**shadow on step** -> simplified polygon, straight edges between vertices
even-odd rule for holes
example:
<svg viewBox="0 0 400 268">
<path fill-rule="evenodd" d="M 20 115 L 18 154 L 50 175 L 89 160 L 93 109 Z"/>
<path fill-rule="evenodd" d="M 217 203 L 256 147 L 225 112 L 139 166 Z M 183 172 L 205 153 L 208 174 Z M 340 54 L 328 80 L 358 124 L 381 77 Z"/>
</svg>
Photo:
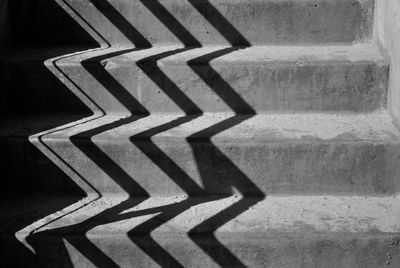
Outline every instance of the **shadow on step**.
<svg viewBox="0 0 400 268">
<path fill-rule="evenodd" d="M 66 88 L 62 81 L 52 74 L 45 65 L 46 60 L 81 50 L 98 47 L 100 45 L 77 23 L 73 17 L 60 6 L 61 1 L 49 0 L 8 0 L 7 11 L 9 20 L 9 39 L 4 51 L 0 51 L 0 79 L 2 95 L 0 102 L 0 114 L 21 114 L 25 115 L 55 113 L 59 112 L 83 114 L 84 116 L 91 112 L 83 103 Z"/>
<path fill-rule="evenodd" d="M 58 1 L 50 0 L 9 0 L 8 7 L 10 22 L 11 45 L 23 47 L 53 47 L 57 46 L 64 47 L 94 47 L 98 45 L 87 32 L 64 10 L 59 6 Z"/>
<path fill-rule="evenodd" d="M 77 51 L 97 46 L 93 39 L 54 1 L 44 0 L 13 0 L 8 2 L 7 11 L 9 19 L 10 35 L 7 45 L 0 53 L 0 86 L 2 93 L 0 104 L 0 147 L 1 151 L 0 158 L 1 179 L 0 200 L 2 214 L 0 218 L 0 267 L 40 267 L 39 257 L 18 241 L 14 234 L 28 225 L 79 201 L 86 194 L 68 176 L 29 141 L 28 137 L 37 133 L 87 117 L 91 112 L 83 103 L 66 88 L 64 84 L 51 73 L 44 64 L 47 59 L 56 57 Z M 48 202 L 65 194 L 69 196 L 56 202 Z M 46 114 L 56 115 L 50 119 Z"/>
<path fill-rule="evenodd" d="M 3 60 L 0 67 L 0 81 L 4 93 L 2 102 L 0 120 L 1 124 L 0 145 L 0 168 L 2 172 L 2 185 L 0 191 L 1 197 L 0 206 L 2 213 L 0 220 L 0 252 L 0 267 L 41 267 L 40 257 L 32 252 L 19 241 L 14 234 L 28 225 L 65 208 L 77 202 L 85 196 L 85 192 L 74 183 L 67 174 L 66 174 L 29 141 L 30 136 L 55 127 L 79 120 L 91 114 L 90 110 L 75 96 L 44 66 L 43 62 L 50 57 L 56 57 L 66 53 L 72 52 L 72 50 L 60 50 L 53 54 L 35 55 L 35 59 L 25 65 L 22 61 L 8 64 Z M 56 203 L 52 202 L 53 196 L 57 198 L 68 194 L 68 197 Z M 46 113 L 50 113 L 54 115 L 50 118 Z M 67 107 L 72 113 L 66 113 Z"/>
<path fill-rule="evenodd" d="M 234 48 L 217 51 L 193 60 L 188 64 L 199 76 L 232 110 L 234 114 L 247 114 L 248 116 L 233 116 L 190 136 L 186 140 L 191 147 L 202 182 L 203 188 L 156 144 L 152 140 L 153 136 L 194 120 L 203 112 L 157 65 L 157 61 L 165 57 L 185 51 L 191 48 L 185 48 L 154 55 L 137 62 L 137 65 L 186 115 L 169 122 L 150 128 L 130 137 L 130 141 L 148 159 L 186 193 L 188 198 L 182 201 L 171 204 L 155 206 L 147 209 L 124 212 L 148 201 L 151 194 L 105 152 L 92 141 L 92 137 L 144 118 L 149 115 L 149 111 L 137 100 L 111 75 L 101 66 L 101 61 L 133 50 L 127 50 L 104 55 L 82 62 L 82 66 L 117 100 L 129 111 L 136 115 L 104 124 L 70 136 L 71 144 L 78 149 L 121 188 L 125 192 L 129 195 L 128 199 L 112 206 L 102 208 L 93 215 L 85 214 L 85 210 L 89 205 L 58 219 L 54 223 L 74 215 L 83 216 L 83 219 L 58 226 L 49 221 L 47 229 L 41 227 L 27 237 L 27 241 L 34 249 L 45 266 L 58 267 L 73 267 L 74 256 L 70 256 L 66 243 L 72 246 L 82 256 L 97 267 L 119 267 L 122 260 L 105 251 L 101 246 L 113 237 L 95 243 L 88 233 L 93 230 L 109 224 L 146 216 L 149 218 L 126 232 L 130 240 L 155 263 L 162 267 L 183 267 L 182 262 L 164 247 L 152 236 L 152 232 L 185 212 L 195 205 L 235 194 L 235 190 L 245 197 L 234 204 L 211 216 L 188 231 L 188 238 L 217 264 L 222 267 L 245 267 L 241 260 L 237 257 L 213 235 L 216 230 L 239 215 L 264 198 L 263 192 L 221 151 L 211 141 L 212 137 L 252 117 L 255 112 L 222 78 L 210 65 L 210 61 L 238 49 Z M 196 46 L 200 43 L 177 21 L 171 15 L 158 1 L 141 1 L 149 10 L 186 45 Z M 107 2 L 91 1 L 97 9 L 136 45 L 148 47 L 149 43 Z M 218 25 L 214 25 L 233 46 L 247 46 L 248 42 L 223 17 L 218 19 Z M 209 2 L 206 8 L 197 9 L 211 24 L 215 24 L 214 16 L 221 16 Z M 95 182 L 96 177 L 82 178 L 89 182 Z M 197 61 L 202 63 L 201 69 L 195 68 Z M 103 194 L 99 192 L 100 196 L 93 203 L 100 202 Z M 215 169 L 216 163 L 224 169 Z M 212 193 L 219 193 L 218 197 L 212 197 Z M 111 250 L 118 254 L 118 247 Z M 196 1 L 191 1 L 192 5 L 196 6 Z M 136 252 L 125 257 L 135 256 Z"/>
</svg>

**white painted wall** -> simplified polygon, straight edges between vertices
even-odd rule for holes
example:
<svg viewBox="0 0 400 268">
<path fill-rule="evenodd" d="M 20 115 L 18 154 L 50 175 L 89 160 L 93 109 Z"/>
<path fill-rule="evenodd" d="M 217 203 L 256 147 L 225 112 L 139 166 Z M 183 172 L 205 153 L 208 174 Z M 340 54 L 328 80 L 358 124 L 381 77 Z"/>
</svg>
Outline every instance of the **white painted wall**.
<svg viewBox="0 0 400 268">
<path fill-rule="evenodd" d="M 400 0 L 376 0 L 374 28 L 374 37 L 389 54 L 391 60 L 389 85 L 388 108 L 395 119 L 398 126 L 400 126 Z"/>
</svg>

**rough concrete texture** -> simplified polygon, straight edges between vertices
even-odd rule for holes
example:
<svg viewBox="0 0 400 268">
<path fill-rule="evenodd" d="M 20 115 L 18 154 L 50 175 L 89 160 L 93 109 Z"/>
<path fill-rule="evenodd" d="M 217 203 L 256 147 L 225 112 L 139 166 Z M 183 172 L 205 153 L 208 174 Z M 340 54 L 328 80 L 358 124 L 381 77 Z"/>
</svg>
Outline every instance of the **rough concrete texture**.
<svg viewBox="0 0 400 268">
<path fill-rule="evenodd" d="M 40 250 L 37 257 L 40 267 L 100 267 L 104 261 L 96 259 L 97 248 L 101 245 L 101 251 L 105 252 L 110 265 L 117 267 L 171 267 L 177 263 L 169 259 L 163 260 L 166 251 L 176 259 L 178 259 L 180 267 L 220 267 L 226 265 L 226 267 L 283 267 L 287 268 L 308 267 L 366 267 L 371 268 L 382 267 L 397 268 L 400 264 L 398 242 L 398 234 L 385 234 L 369 233 L 351 234 L 345 233 L 339 234 L 319 233 L 311 235 L 303 235 L 300 229 L 300 233 L 277 233 L 270 235 L 264 233 L 222 234 L 218 238 L 224 242 L 224 247 L 209 235 L 197 239 L 197 244 L 187 240 L 187 236 L 181 235 L 165 235 L 161 241 L 164 242 L 159 253 L 160 247 L 146 241 L 137 246 L 128 238 L 122 235 L 105 235 L 98 237 L 91 237 L 90 241 L 97 247 L 89 247 L 83 253 L 94 257 L 88 258 L 72 244 L 80 241 L 81 236 L 67 235 L 64 241 L 60 242 L 59 238 L 52 236 L 34 238 Z M 200 245 L 220 259 L 215 261 L 195 246 Z M 235 256 L 235 260 L 229 256 L 224 255 L 226 249 L 230 249 L 231 254 Z M 146 255 L 140 247 L 153 252 Z M 236 264 L 238 258 L 241 264 Z M 4 241 L 9 240 L 8 236 Z M 14 254 L 18 258 L 20 255 Z"/>
<path fill-rule="evenodd" d="M 69 13 L 96 39 L 99 34 L 111 44 L 122 45 L 133 45 L 142 46 L 148 44 L 184 44 L 188 46 L 198 45 L 223 44 L 239 45 L 284 44 L 351 43 L 357 41 L 362 41 L 370 37 L 372 29 L 373 0 L 314 0 L 310 1 L 300 0 L 274 0 L 270 1 L 258 0 L 241 1 L 221 0 L 202 1 L 194 0 L 187 1 L 171 0 L 151 1 L 137 0 L 133 1 L 127 0 L 97 1 L 83 0 L 56 1 L 63 7 L 68 6 L 79 12 L 79 18 L 71 12 Z M 48 17 L 53 15 L 45 11 L 36 10 L 32 18 Z M 51 0 L 41 0 L 41 5 L 45 6 Z M 50 27 L 46 25 L 37 25 L 37 32 L 42 27 Z M 86 21 L 90 26 L 85 25 L 82 20 Z"/>
<path fill-rule="evenodd" d="M 334 196 L 293 196 L 270 196 L 257 203 L 231 221 L 218 228 L 218 232 L 222 233 L 229 232 L 271 232 L 288 232 L 300 229 L 318 232 L 357 233 L 371 231 L 385 233 L 400 233 L 400 224 L 398 220 L 400 215 L 399 197 L 395 196 L 388 197 Z M 34 232 L 39 232 L 56 229 L 81 223 L 97 215 L 102 215 L 100 222 L 109 223 L 102 226 L 97 226 L 87 233 L 90 236 L 102 230 L 107 230 L 108 233 L 116 233 L 122 230 L 133 229 L 135 223 L 139 225 L 141 221 L 145 221 L 159 213 L 172 214 L 173 210 L 163 212 L 163 207 L 169 206 L 178 208 L 182 203 L 192 203 L 189 208 L 153 231 L 157 232 L 172 233 L 185 233 L 201 223 L 227 208 L 251 198 L 238 196 L 225 197 L 193 198 L 185 196 L 155 197 L 143 200 L 134 207 L 127 208 L 120 213 L 121 219 L 115 219 L 107 214 L 103 216 L 101 212 L 127 201 L 122 198 L 116 198 L 104 197 L 93 202 L 76 212 L 70 213 L 55 221 L 45 220 L 33 225 L 44 225 Z M 212 232 L 212 225 L 205 225 L 200 231 L 204 232 Z M 71 229 L 70 234 L 80 231 Z M 23 232 L 18 232 L 18 236 L 22 236 Z M 198 233 L 200 230 L 193 230 Z M 60 210 L 60 214 L 65 212 Z"/>
<path fill-rule="evenodd" d="M 126 107 L 122 107 L 115 92 L 125 91 L 141 104 L 138 106 L 134 100 L 128 108 L 133 113 L 142 113 L 144 106 L 150 113 L 166 113 L 231 112 L 246 113 L 251 109 L 259 113 L 271 111 L 351 111 L 368 112 L 386 107 L 388 66 L 387 60 L 374 44 L 359 44 L 350 46 L 256 46 L 236 51 L 226 47 L 209 47 L 193 49 L 183 49 L 179 47 L 158 47 L 136 51 L 132 51 L 128 48 L 99 50 L 54 61 L 47 60 L 45 66 L 51 70 L 61 69 L 83 91 L 88 95 L 107 112 L 126 112 Z M 48 51 L 28 50 L 27 51 L 4 55 L 0 61 L 0 77 L 3 81 L 7 99 L 1 109 L 21 111 L 21 106 L 29 112 L 41 110 L 79 110 L 82 105 L 69 95 L 66 89 L 43 65 L 43 59 L 48 55 L 62 53 L 56 50 L 52 53 Z M 245 104 L 236 103 L 232 96 L 236 94 L 244 100 Z M 196 104 L 192 106 L 177 93 L 185 95 Z"/>
<path fill-rule="evenodd" d="M 30 49 L 13 53 L 6 51 L 1 57 L 0 80 L 7 93 L 0 104 L 0 112 L 26 114 L 4 118 L 0 128 L 1 171 L 13 171 L 12 175 L 2 179 L 3 192 L 23 185 L 31 191 L 60 192 L 68 197 L 31 198 L 27 196 L 2 198 L 0 220 L 0 267 L 32 267 L 183 267 L 400 267 L 400 210 L 398 194 L 400 189 L 400 133 L 386 109 L 388 65 L 387 57 L 371 40 L 374 0 L 187 0 L 109 0 L 9 0 L 11 40 Z M 398 58 L 390 35 L 399 27 L 388 28 L 397 14 L 387 10 L 396 3 L 377 1 L 375 35 L 388 50 L 392 60 Z M 391 70 L 390 108 L 395 111 L 393 70 L 397 70 L 396 62 Z M 378 19 L 385 12 L 389 14 L 384 23 Z M 45 112 L 40 117 L 32 112 Z"/>
<path fill-rule="evenodd" d="M 400 2 L 396 0 L 380 0 L 376 1 L 375 24 L 375 37 L 381 44 L 390 56 L 391 64 L 389 86 L 389 101 L 388 99 L 389 109 L 396 120 L 397 124 L 400 124 L 400 72 Z"/>
<path fill-rule="evenodd" d="M 31 142 L 39 149 L 45 146 L 52 149 L 49 159 L 60 158 L 88 181 L 94 188 L 103 193 L 128 193 L 142 195 L 136 182 L 152 195 L 188 194 L 193 195 L 216 194 L 232 194 L 233 189 L 245 181 L 255 183 L 255 187 L 241 187 L 242 194 L 255 195 L 260 193 L 311 194 L 323 193 L 376 194 L 395 193 L 399 188 L 399 168 L 400 144 L 399 133 L 385 112 L 372 114 L 350 114 L 346 115 L 306 114 L 257 115 L 252 118 L 227 114 L 207 114 L 202 116 L 154 115 L 143 117 L 129 117 L 107 116 L 49 133 L 44 132 L 30 137 Z M 1 134 L 4 148 L 12 141 L 19 150 L 6 151 L 5 161 L 21 167 L 29 166 L 39 181 L 53 180 L 45 174 L 45 167 L 52 164 L 48 161 L 37 161 L 37 156 L 23 146 L 25 140 L 14 137 L 23 137 L 25 131 L 30 129 L 26 121 L 23 131 L 11 127 L 16 122 L 12 118 L 9 123 L 5 123 Z M 135 183 L 121 187 L 122 174 Z M 76 178 L 75 183 L 82 184 L 82 178 Z M 57 187 L 57 180 L 47 185 Z M 31 120 L 32 124 L 39 125 L 40 121 Z M 110 170 L 110 164 L 116 167 Z"/>
<path fill-rule="evenodd" d="M 16 234 L 18 239 L 33 249 L 45 267 L 60 267 L 70 263 L 79 267 L 89 267 L 101 265 L 104 253 L 108 258 L 108 264 L 113 263 L 120 267 L 155 267 L 159 266 L 170 267 L 177 263 L 186 267 L 218 267 L 222 266 L 237 267 L 243 265 L 251 267 L 397 267 L 400 263 L 399 230 L 400 205 L 398 197 L 375 198 L 357 197 L 311 196 L 270 197 L 256 201 L 238 196 L 223 198 L 190 198 L 177 196 L 166 198 L 151 198 L 144 200 L 109 198 L 102 198 L 91 202 L 78 211 L 60 211 L 54 215 L 28 226 Z M 5 223 L 11 216 L 14 220 L 22 217 L 12 210 L 6 209 L 0 219 Z M 240 206 L 243 202 L 256 203 L 243 213 Z M 86 239 L 95 247 L 87 247 L 83 250 L 78 245 Z M 30 206 L 32 211 L 39 211 L 41 205 L 35 205 L 34 201 Z M 224 225 L 225 221 L 237 212 L 241 214 Z M 6 234 L 7 227 L 1 232 L 4 240 L 10 239 Z M 229 215 L 219 213 L 231 207 Z M 12 207 L 18 206 L 17 202 L 7 202 Z M 64 254 L 73 256 L 70 262 Z M 236 257 L 231 259 L 226 250 Z M 24 206 L 25 214 L 30 212 Z M 58 203 L 57 198 L 52 201 Z"/>
</svg>

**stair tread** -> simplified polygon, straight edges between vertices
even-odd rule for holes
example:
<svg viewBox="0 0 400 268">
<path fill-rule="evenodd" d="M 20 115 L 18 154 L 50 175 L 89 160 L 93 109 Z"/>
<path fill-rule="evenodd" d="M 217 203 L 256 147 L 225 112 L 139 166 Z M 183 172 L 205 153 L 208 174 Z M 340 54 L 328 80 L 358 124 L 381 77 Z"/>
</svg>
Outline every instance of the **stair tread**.
<svg viewBox="0 0 400 268">
<path fill-rule="evenodd" d="M 334 268 L 338 262 L 343 268 L 361 258 L 371 267 L 379 267 L 389 264 L 396 268 L 398 263 L 398 250 L 400 227 L 399 221 L 400 215 L 399 197 L 375 197 L 303 196 L 291 196 L 287 197 L 271 196 L 250 207 L 246 206 L 255 203 L 251 200 L 233 196 L 215 200 L 194 200 L 181 197 L 138 199 L 101 198 L 90 203 L 85 199 L 31 224 L 27 223 L 23 216 L 30 212 L 24 205 L 24 211 L 15 217 L 18 206 L 11 207 L 14 213 L 11 221 L 8 213 L 0 215 L 1 226 L 0 237 L 5 241 L 16 241 L 43 258 L 65 256 L 71 259 L 74 264 L 79 265 L 96 262 L 97 257 L 106 257 L 121 266 L 129 266 L 133 263 L 146 267 L 158 263 L 170 267 L 169 262 L 160 262 L 158 257 L 161 253 L 182 263 L 184 267 L 198 267 L 199 262 L 207 267 L 217 267 L 226 262 L 225 255 L 233 256 L 234 262 L 254 267 L 265 267 L 265 263 L 278 267 L 289 258 L 296 264 L 287 267 L 293 267 L 305 260 L 305 256 L 311 256 L 307 263 L 321 262 L 321 255 L 334 258 Z M 57 198 L 48 199 L 48 204 L 39 204 L 34 212 L 57 202 Z M 17 223 L 22 227 L 7 229 L 10 222 Z M 198 203 L 188 207 L 181 204 L 192 201 Z M 9 208 L 10 202 L 4 202 L 5 208 Z M 20 198 L 15 204 L 25 203 Z"/>
<path fill-rule="evenodd" d="M 89 231 L 89 235 L 96 233 L 112 233 L 125 232 L 159 214 L 161 219 L 165 217 L 168 221 L 153 230 L 154 233 L 184 233 L 235 204 L 230 210 L 231 216 L 225 224 L 221 216 L 221 225 L 216 232 L 221 233 L 233 232 L 240 233 L 269 233 L 269 234 L 290 232 L 307 234 L 330 233 L 400 233 L 400 201 L 398 196 L 384 197 L 349 196 L 269 196 L 262 200 L 253 198 L 236 196 L 213 198 L 208 197 L 188 198 L 184 196 L 170 196 L 172 197 L 133 198 L 127 199 L 120 197 L 103 197 L 89 203 L 89 198 L 83 199 L 68 208 L 61 210 L 34 224 L 38 227 L 44 226 L 35 232 L 55 229 L 80 223 L 93 217 L 96 226 Z M 30 199 L 28 207 L 24 199 L 12 200 L 4 200 L 4 204 L 10 204 L 1 216 L 2 232 L 7 231 L 7 221 L 12 217 L 16 222 L 19 218 L 23 220 L 25 214 L 36 213 L 49 204 L 57 204 L 57 202 L 66 202 L 64 197 L 44 197 L 37 201 Z M 205 225 L 201 232 L 211 231 L 209 226 Z M 175 218 L 168 217 L 177 211 L 181 212 Z M 68 212 L 74 205 L 76 210 Z M 74 233 L 74 227 L 67 231 Z M 15 210 L 19 206 L 24 207 L 20 210 Z M 81 228 L 75 228 L 77 233 Z M 102 213 L 108 209 L 108 213 Z"/>
<path fill-rule="evenodd" d="M 38 162 L 36 156 L 26 149 L 28 143 L 44 151 L 51 160 L 61 159 L 86 178 L 94 188 L 103 193 L 110 194 L 129 193 L 144 196 L 138 184 L 151 196 L 166 196 L 180 194 L 199 195 L 232 194 L 232 185 L 242 185 L 240 191 L 245 196 L 255 196 L 261 192 L 267 194 L 394 194 L 398 188 L 400 134 L 387 112 L 369 114 L 261 114 L 251 117 L 242 115 L 222 114 L 205 114 L 200 116 L 166 115 L 152 115 L 145 117 L 132 117 L 112 115 L 82 119 L 52 130 L 32 133 L 29 124 L 9 118 L 9 123 L 3 122 L 0 138 L 6 161 L 16 166 L 29 164 L 33 170 L 39 170 L 35 177 L 38 181 L 52 178 L 40 169 L 45 162 Z M 75 176 L 73 181 L 90 193 L 94 190 Z M 30 119 L 30 124 L 36 127 L 43 123 Z M 30 132 L 29 139 L 21 130 Z M 41 122 L 48 122 L 44 116 Z M 48 165 L 53 165 L 49 159 Z"/>
<path fill-rule="evenodd" d="M 236 141 L 264 141 L 266 142 L 278 140 L 335 140 L 352 141 L 356 140 L 375 141 L 383 140 L 388 141 L 398 142 L 399 133 L 385 113 L 380 114 L 366 115 L 293 114 L 285 114 L 257 115 L 248 119 L 244 116 L 237 116 L 226 114 L 206 114 L 187 123 L 158 134 L 153 137 L 178 138 L 187 137 L 194 134 L 199 138 L 212 136 L 212 141 L 223 141 L 228 139 Z M 132 124 L 125 125 L 107 132 L 102 133 L 97 136 L 93 137 L 93 141 L 125 137 L 135 135 L 138 137 L 149 135 L 139 134 L 157 124 L 157 118 L 167 122 L 172 121 L 172 117 L 152 116 L 137 121 Z M 230 117 L 232 121 L 239 123 L 225 130 L 224 124 Z M 200 134 L 195 134 L 209 127 L 213 128 L 208 131 L 205 131 Z M 211 127 L 221 123 L 220 127 Z M 220 133 L 218 129 L 222 129 Z"/>
<path fill-rule="evenodd" d="M 60 62 L 67 64 L 79 63 L 82 59 L 92 60 L 99 56 L 104 57 L 107 62 L 111 62 L 116 61 L 121 64 L 125 62 L 138 61 L 153 56 L 152 61 L 156 59 L 160 62 L 179 62 L 193 60 L 196 62 L 204 62 L 209 60 L 213 63 L 224 62 L 255 62 L 264 63 L 280 61 L 283 62 L 290 62 L 295 61 L 300 65 L 307 62 L 319 61 L 348 62 L 366 61 L 377 62 L 382 61 L 387 64 L 387 59 L 382 53 L 377 45 L 373 43 L 358 43 L 350 45 L 326 45 L 300 46 L 296 45 L 290 46 L 251 46 L 246 48 L 226 46 L 206 46 L 198 48 L 183 47 L 180 45 L 175 45 L 157 46 L 149 48 L 119 47 L 113 47 L 101 49 L 92 49 L 79 51 L 78 47 L 74 56 L 71 48 L 48 48 L 44 49 L 36 48 L 29 48 L 7 51 L 0 56 L 0 61 L 8 62 L 41 61 L 47 56 L 52 57 L 69 53 L 72 55 Z M 164 55 L 158 59 L 156 55 Z"/>
<path fill-rule="evenodd" d="M 40 50 L 28 50 L 14 54 L 10 52 L 0 60 L 0 76 L 4 77 L 9 101 L 2 106 L 5 111 L 67 110 L 71 105 L 75 110 L 84 109 L 74 97 L 61 82 L 73 81 L 77 87 L 106 112 L 122 112 L 141 113 L 145 110 L 160 113 L 173 113 L 226 112 L 247 113 L 251 109 L 259 112 L 282 111 L 339 111 L 370 112 L 387 107 L 387 91 L 388 61 L 374 43 L 344 46 L 255 46 L 246 48 L 213 46 L 198 48 L 184 48 L 176 46 L 155 47 L 147 49 L 137 49 L 130 47 L 116 47 L 88 50 L 63 56 L 58 52 L 40 55 Z M 21 79 L 15 78 L 15 73 L 21 74 Z"/>
<path fill-rule="evenodd" d="M 228 53 L 233 48 L 224 46 L 206 47 L 191 49 L 163 59 L 160 61 L 188 61 L 200 56 L 212 53 L 217 56 L 220 52 L 221 56 L 217 58 L 212 57 L 212 62 L 256 62 L 265 63 L 273 61 L 299 61 L 303 62 L 316 61 L 351 61 L 351 62 L 368 60 L 371 61 L 377 61 L 385 59 L 375 44 L 356 44 L 348 46 L 253 46 L 246 48 L 238 49 Z M 171 50 L 174 48 L 155 48 L 147 50 L 124 54 L 123 56 L 125 60 L 136 59 L 144 57 L 140 54 L 146 55 L 160 53 L 167 49 Z M 198 61 L 209 60 L 205 57 Z"/>
<path fill-rule="evenodd" d="M 235 115 L 228 113 L 212 113 L 195 116 L 156 114 L 150 115 L 145 117 L 120 115 L 109 115 L 75 126 L 73 122 L 66 128 L 44 136 L 43 140 L 67 140 L 70 136 L 82 133 L 77 137 L 84 138 L 90 137 L 93 142 L 126 142 L 130 138 L 145 138 L 152 137 L 152 139 L 170 141 L 174 139 L 193 138 L 193 140 L 211 137 L 212 142 L 248 142 L 252 143 L 282 141 L 319 142 L 367 142 L 400 143 L 400 133 L 386 110 L 367 114 L 331 114 L 327 113 L 267 114 L 259 114 L 252 117 L 245 115 Z M 57 116 L 37 116 L 39 117 L 15 119 L 11 117 L 4 121 L 0 130 L 0 137 L 24 137 L 24 133 L 34 133 L 34 128 L 43 129 L 43 125 L 57 122 Z M 112 128 L 92 136 L 89 130 L 110 124 L 114 124 Z M 59 120 L 64 117 L 60 115 Z"/>
</svg>

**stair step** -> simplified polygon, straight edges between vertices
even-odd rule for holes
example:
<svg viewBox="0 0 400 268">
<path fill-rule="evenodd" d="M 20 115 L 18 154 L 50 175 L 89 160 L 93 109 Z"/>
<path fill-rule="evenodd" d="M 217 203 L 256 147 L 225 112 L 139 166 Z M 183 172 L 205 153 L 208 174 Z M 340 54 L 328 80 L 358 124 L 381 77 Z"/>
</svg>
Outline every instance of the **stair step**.
<svg viewBox="0 0 400 268">
<path fill-rule="evenodd" d="M 72 180 L 87 192 L 99 191 L 104 194 L 117 194 L 128 193 L 138 196 L 167 196 L 175 194 L 187 194 L 191 196 L 219 194 L 232 194 L 236 189 L 244 195 L 255 196 L 266 194 L 371 194 L 376 195 L 396 193 L 399 189 L 400 134 L 385 111 L 371 114 L 269 114 L 252 116 L 225 114 L 207 114 L 199 116 L 157 115 L 138 117 L 107 116 L 78 123 L 67 128 L 30 136 L 30 142 L 57 164 L 65 167 Z M 28 124 L 9 118 L 9 123 L 3 122 L 0 134 L 4 167 L 12 166 L 17 170 L 16 174 L 29 167 L 31 180 L 51 180 L 54 186 L 58 179 L 47 176 L 45 167 L 51 166 L 51 161 L 38 161 L 27 147 L 27 137 L 19 139 L 15 136 L 23 137 L 23 131 L 15 130 L 22 127 L 29 129 Z M 38 120 L 35 125 L 41 125 Z"/>
<path fill-rule="evenodd" d="M 352 267 L 361 265 L 367 267 L 397 267 L 400 263 L 399 233 L 400 203 L 399 197 L 297 196 L 271 196 L 264 198 L 244 198 L 239 196 L 207 198 L 190 198 L 179 196 L 162 198 L 135 199 L 105 198 L 94 200 L 84 199 L 62 210 L 13 233 L 7 230 L 14 230 L 10 223 L 11 218 L 15 224 L 24 219 L 26 213 L 38 214 L 40 210 L 47 209 L 48 205 L 32 203 L 24 208 L 19 216 L 13 208 L 20 206 L 20 202 L 5 201 L 8 205 L 0 219 L 4 227 L 1 231 L 2 240 L 7 242 L 16 238 L 35 251 L 35 257 L 46 267 L 64 267 L 68 262 L 78 266 L 85 264 L 127 267 L 152 267 L 158 265 L 165 267 L 179 266 L 188 267 L 298 267 Z M 65 200 L 61 198 L 52 198 L 47 202 L 54 205 Z M 5 247 L 3 252 L 6 256 L 10 249 Z"/>
<path fill-rule="evenodd" d="M 105 111 L 112 112 L 142 114 L 146 111 L 152 113 L 174 113 L 227 112 L 246 113 L 276 111 L 353 111 L 368 112 L 381 109 L 386 106 L 387 93 L 388 61 L 374 44 L 359 44 L 348 46 L 255 46 L 243 49 L 227 47 L 186 48 L 171 46 L 146 49 L 114 48 L 90 51 L 52 60 L 36 49 L 3 56 L 0 62 L 0 78 L 7 93 L 2 104 L 3 109 L 14 111 L 29 110 L 45 111 L 69 108 L 76 111 L 84 109 L 81 103 L 71 92 L 69 97 L 67 87 L 71 88 L 71 83 L 90 98 Z M 60 50 L 55 50 L 52 55 L 60 54 Z M 64 88 L 60 81 L 66 83 Z"/>
<path fill-rule="evenodd" d="M 0 52 L 0 83 L 3 93 L 0 103 L 0 168 L 3 173 L 0 221 L 0 267 L 386 267 L 400 267 L 400 132 L 387 111 L 389 58 L 372 40 L 374 0 L 12 0 L 6 1 L 9 49 Z"/>
<path fill-rule="evenodd" d="M 91 35 L 98 40 L 106 39 L 110 44 L 145 46 L 152 44 L 183 44 L 187 46 L 217 44 L 234 45 L 296 44 L 347 43 L 369 39 L 372 31 L 374 1 L 352 0 L 314 0 L 310 1 L 300 0 L 252 0 L 248 1 L 234 0 L 192 0 L 188 1 L 170 0 L 111 0 L 107 1 L 89 0 L 69 0 L 65 1 L 39 0 L 10 0 L 11 22 L 17 41 L 28 43 L 33 40 L 39 43 L 78 43 L 76 42 L 89 43 Z M 83 29 L 78 29 L 80 24 Z M 75 20 L 76 24 L 71 23 Z"/>
</svg>

